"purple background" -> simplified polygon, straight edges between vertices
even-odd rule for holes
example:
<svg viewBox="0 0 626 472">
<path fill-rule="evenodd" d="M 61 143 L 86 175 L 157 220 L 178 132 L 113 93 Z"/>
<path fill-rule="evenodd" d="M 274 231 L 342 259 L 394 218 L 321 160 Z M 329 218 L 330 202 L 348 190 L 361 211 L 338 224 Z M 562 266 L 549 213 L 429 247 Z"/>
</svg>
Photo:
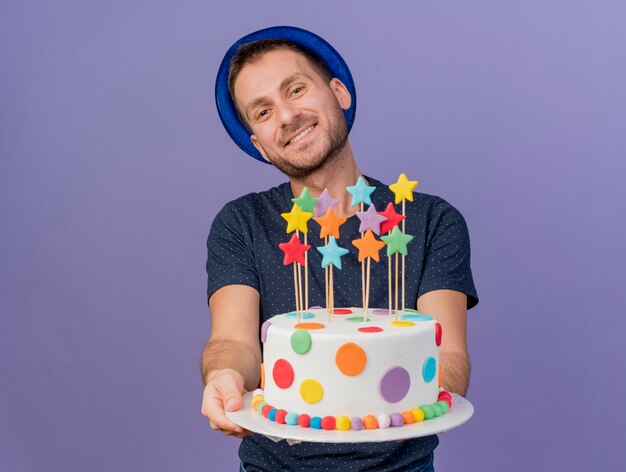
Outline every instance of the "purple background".
<svg viewBox="0 0 626 472">
<path fill-rule="evenodd" d="M 473 367 L 470 395 L 477 414 L 468 424 L 443 436 L 435 458 L 439 470 L 613 470 L 625 461 L 625 249 L 626 6 L 621 1 L 431 2 L 225 2 L 218 8 L 205 1 L 171 2 L 19 1 L 0 5 L 0 469 L 14 471 L 235 470 L 238 441 L 211 431 L 200 411 L 199 355 L 210 328 L 205 296 L 205 241 L 211 220 L 225 202 L 250 191 L 263 190 L 284 180 L 277 171 L 243 156 L 229 139 L 216 115 L 212 88 L 219 61 L 230 44 L 249 31 L 280 23 L 309 28 L 329 40 L 345 57 L 355 77 L 360 106 L 351 139 L 361 170 L 391 184 L 402 171 L 421 182 L 419 190 L 444 197 L 465 214 L 472 238 L 474 276 L 482 302 L 469 316 L 469 338 Z"/>
</svg>

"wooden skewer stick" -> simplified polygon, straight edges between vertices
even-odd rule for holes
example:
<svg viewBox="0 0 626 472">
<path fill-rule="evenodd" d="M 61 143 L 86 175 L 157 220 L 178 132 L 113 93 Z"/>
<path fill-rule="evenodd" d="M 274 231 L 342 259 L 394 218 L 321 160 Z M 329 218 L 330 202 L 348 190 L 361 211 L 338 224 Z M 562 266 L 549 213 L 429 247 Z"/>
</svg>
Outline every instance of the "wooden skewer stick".
<svg viewBox="0 0 626 472">
<path fill-rule="evenodd" d="M 325 269 L 326 273 L 327 283 L 327 308 L 328 320 L 330 323 L 331 319 L 332 308 L 331 306 L 330 283 L 330 268 L 327 266 Z"/>
<path fill-rule="evenodd" d="M 294 260 L 293 264 L 294 278 L 294 289 L 295 297 L 296 309 L 296 313 L 298 313 L 299 300 L 298 299 L 297 280 L 297 274 L 296 263 Z M 299 323 L 299 319 L 298 317 L 298 321 Z"/>
<path fill-rule="evenodd" d="M 335 307 L 334 288 L 334 273 L 333 266 L 331 263 L 330 270 L 331 291 L 331 308 L 332 306 L 331 314 L 335 315 L 334 314 Z"/>
<path fill-rule="evenodd" d="M 365 273 L 365 260 L 361 261 L 362 281 L 362 308 L 366 307 L 365 306 L 365 294 L 366 290 Z M 363 212 L 364 210 L 364 205 L 362 201 L 360 204 L 360 211 Z M 364 233 L 360 231 L 361 238 L 363 238 Z"/>
<path fill-rule="evenodd" d="M 303 305 L 302 290 L 302 283 L 301 264 L 297 263 L 298 285 L 298 289 L 299 305 L 297 309 L 297 318 L 299 323 L 301 320 L 301 316 L 300 316 L 302 309 Z M 299 230 L 296 229 L 296 235 L 299 241 L 300 235 Z"/>
<path fill-rule="evenodd" d="M 308 312 L 309 308 L 309 301 L 308 278 L 308 272 L 309 274 L 308 265 L 308 251 L 305 251 L 305 268 L 304 266 L 305 274 L 305 311 Z M 307 245 L 307 233 L 304 233 L 304 245 Z"/>
<path fill-rule="evenodd" d="M 399 264 L 398 257 L 398 252 L 396 252 L 395 256 L 395 304 L 396 322 L 398 319 L 398 268 Z"/>
<path fill-rule="evenodd" d="M 402 312 L 404 315 L 405 307 L 405 270 L 405 256 L 403 253 L 402 258 Z M 402 215 L 405 216 L 405 198 L 402 201 Z M 405 224 L 405 218 L 402 221 L 402 232 L 406 235 Z"/>
<path fill-rule="evenodd" d="M 391 267 L 392 263 L 391 260 L 391 256 L 388 256 L 388 289 L 389 311 L 389 316 L 391 316 L 392 312 L 392 271 Z"/>
<path fill-rule="evenodd" d="M 367 257 L 367 278 L 366 293 L 365 312 L 364 321 L 367 322 L 367 317 L 369 306 L 370 289 L 371 273 L 370 266 L 371 268 L 371 257 Z"/>
<path fill-rule="evenodd" d="M 326 297 L 326 308 L 328 316 L 328 320 L 330 323 L 331 318 L 330 297 L 330 270 L 328 266 L 326 266 L 325 271 L 325 275 Z M 324 239 L 325 245 L 329 244 L 328 243 L 328 239 L 327 235 Z"/>
<path fill-rule="evenodd" d="M 302 266 L 299 262 L 297 265 L 298 269 L 298 289 L 300 302 L 300 306 L 299 315 L 301 315 L 303 311 L 304 305 L 303 293 L 302 286 L 302 276 L 301 269 L 302 271 Z"/>
</svg>

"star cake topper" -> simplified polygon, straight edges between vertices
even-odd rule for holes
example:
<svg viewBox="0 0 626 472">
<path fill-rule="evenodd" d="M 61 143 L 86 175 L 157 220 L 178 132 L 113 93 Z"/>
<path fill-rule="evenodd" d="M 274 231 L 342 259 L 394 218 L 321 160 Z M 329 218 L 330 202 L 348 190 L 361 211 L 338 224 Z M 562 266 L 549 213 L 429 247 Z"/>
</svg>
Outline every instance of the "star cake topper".
<svg viewBox="0 0 626 472">
<path fill-rule="evenodd" d="M 328 267 L 331 263 L 340 270 L 342 268 L 341 259 L 343 256 L 349 252 L 348 249 L 342 248 L 338 246 L 334 237 L 330 236 L 329 242 L 325 246 L 317 247 L 317 249 L 323 256 L 322 262 L 321 264 L 322 268 Z"/>
<path fill-rule="evenodd" d="M 396 225 L 389 235 L 380 237 L 387 245 L 387 256 L 390 256 L 398 252 L 406 256 L 408 256 L 407 245 L 414 237 L 414 236 L 403 233 Z"/>
<path fill-rule="evenodd" d="M 389 187 L 395 195 L 395 204 L 401 203 L 405 199 L 413 202 L 413 192 L 414 188 L 418 185 L 419 181 L 409 181 L 405 173 L 401 173 L 396 183 L 390 185 Z"/>
<path fill-rule="evenodd" d="M 370 230 L 379 236 L 381 233 L 381 224 L 388 219 L 381 214 L 377 212 L 374 203 L 368 207 L 367 211 L 357 212 L 356 214 L 360 221 L 359 232 L 364 232 Z"/>
<path fill-rule="evenodd" d="M 368 186 L 362 176 L 358 178 L 356 185 L 346 187 L 346 190 L 352 195 L 351 206 L 354 206 L 363 203 L 370 205 L 372 204 L 371 198 L 371 194 L 376 190 L 376 186 Z"/>
<path fill-rule="evenodd" d="M 337 205 L 340 201 L 331 197 L 329 193 L 327 188 L 325 188 L 319 198 L 318 198 L 314 208 L 314 216 L 317 217 L 325 215 L 328 209 L 333 207 Z"/>
<path fill-rule="evenodd" d="M 300 194 L 299 198 L 292 198 L 291 201 L 297 204 L 302 211 L 310 213 L 314 213 L 314 208 L 319 198 L 312 197 L 307 187 L 304 187 Z"/>
<path fill-rule="evenodd" d="M 385 242 L 376 239 L 372 231 L 373 230 L 368 229 L 364 237 L 352 241 L 352 244 L 359 249 L 358 260 L 360 262 L 364 260 L 369 256 L 377 262 L 380 262 L 379 251 L 385 246 Z"/>
<path fill-rule="evenodd" d="M 288 224 L 287 229 L 287 233 L 294 232 L 292 231 L 299 230 L 304 233 L 308 233 L 307 221 L 312 218 L 313 214 L 309 212 L 303 212 L 300 208 L 297 203 L 294 203 L 292 210 L 290 212 L 281 214 L 282 218 L 286 220 Z"/>
<path fill-rule="evenodd" d="M 293 234 L 291 238 L 288 242 L 279 244 L 279 247 L 284 253 L 283 265 L 288 265 L 294 262 L 300 263 L 301 265 L 305 266 L 305 252 L 311 248 L 311 245 L 301 243 L 297 235 Z"/>
<path fill-rule="evenodd" d="M 384 234 L 390 231 L 395 227 L 397 227 L 402 220 L 406 219 L 406 216 L 397 213 L 393 204 L 389 202 L 384 212 L 377 212 L 382 216 L 386 217 L 386 221 L 382 222 L 380 229 L 381 234 Z"/>
<path fill-rule="evenodd" d="M 324 216 L 322 217 L 315 218 L 315 221 L 319 223 L 321 227 L 320 236 L 322 239 L 327 236 L 331 235 L 337 239 L 339 239 L 340 235 L 339 229 L 347 220 L 347 218 L 337 216 L 332 208 L 329 208 Z"/>
</svg>

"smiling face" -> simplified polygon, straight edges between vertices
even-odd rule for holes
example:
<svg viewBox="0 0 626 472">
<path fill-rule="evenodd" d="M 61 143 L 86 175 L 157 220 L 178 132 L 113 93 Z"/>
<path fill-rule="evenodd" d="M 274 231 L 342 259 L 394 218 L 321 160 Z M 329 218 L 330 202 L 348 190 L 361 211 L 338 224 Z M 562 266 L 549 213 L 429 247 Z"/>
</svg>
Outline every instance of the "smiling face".
<svg viewBox="0 0 626 472">
<path fill-rule="evenodd" d="M 303 178 L 313 173 L 338 156 L 346 146 L 348 131 L 346 121 L 342 110 L 350 108 L 351 97 L 343 83 L 334 78 L 327 84 L 303 55 L 289 49 L 280 49 L 268 52 L 257 61 L 244 66 L 236 80 L 234 89 L 237 105 L 252 131 L 251 140 L 263 157 L 288 176 L 296 178 Z"/>
</svg>

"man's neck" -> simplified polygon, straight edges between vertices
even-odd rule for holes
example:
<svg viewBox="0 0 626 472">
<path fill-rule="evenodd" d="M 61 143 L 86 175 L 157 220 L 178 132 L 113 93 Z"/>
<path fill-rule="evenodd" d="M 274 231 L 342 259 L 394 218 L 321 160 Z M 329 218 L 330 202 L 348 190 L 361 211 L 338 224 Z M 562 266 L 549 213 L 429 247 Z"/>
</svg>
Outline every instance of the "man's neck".
<svg viewBox="0 0 626 472">
<path fill-rule="evenodd" d="M 306 186 L 313 197 L 319 197 L 324 189 L 328 189 L 329 195 L 333 198 L 340 200 L 340 203 L 332 209 L 338 216 L 347 217 L 354 215 L 359 208 L 350 206 L 352 198 L 351 194 L 346 191 L 346 187 L 355 185 L 358 179 L 362 175 L 356 164 L 349 142 L 346 142 L 346 146 L 339 156 L 313 174 L 301 179 L 290 178 L 291 189 L 294 196 L 299 196 L 305 186 Z"/>
</svg>

